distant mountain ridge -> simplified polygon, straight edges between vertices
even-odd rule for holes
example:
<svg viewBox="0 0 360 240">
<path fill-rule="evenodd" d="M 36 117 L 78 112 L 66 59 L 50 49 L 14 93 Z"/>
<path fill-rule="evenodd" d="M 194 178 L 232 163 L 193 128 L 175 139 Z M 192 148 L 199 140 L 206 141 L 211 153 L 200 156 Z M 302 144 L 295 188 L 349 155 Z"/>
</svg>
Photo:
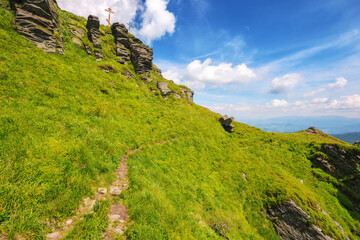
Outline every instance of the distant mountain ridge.
<svg viewBox="0 0 360 240">
<path fill-rule="evenodd" d="M 360 132 L 360 118 L 349 118 L 337 116 L 317 116 L 313 117 L 309 116 L 290 116 L 288 117 L 283 117 L 264 119 L 242 119 L 240 120 L 246 123 L 258 127 L 265 131 L 285 133 L 286 132 L 297 132 L 306 129 L 311 126 L 315 126 L 322 131 L 332 135 L 335 134 L 342 134 L 347 133 Z"/>
<path fill-rule="evenodd" d="M 352 133 L 336 134 L 331 135 L 339 139 L 352 144 L 353 143 L 356 141 L 360 141 L 360 132 L 352 132 Z"/>
</svg>

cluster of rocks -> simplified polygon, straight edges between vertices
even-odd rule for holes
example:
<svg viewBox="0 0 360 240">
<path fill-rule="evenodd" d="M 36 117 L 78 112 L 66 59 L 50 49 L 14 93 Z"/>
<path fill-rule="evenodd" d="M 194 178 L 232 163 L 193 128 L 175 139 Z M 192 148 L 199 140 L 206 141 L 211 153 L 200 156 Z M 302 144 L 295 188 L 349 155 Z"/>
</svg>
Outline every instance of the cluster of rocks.
<svg viewBox="0 0 360 240">
<path fill-rule="evenodd" d="M 234 121 L 234 117 L 229 118 L 227 115 L 222 116 L 219 120 L 219 121 L 226 131 L 230 133 L 233 132 L 234 125 L 232 125 L 230 124 Z"/>
<path fill-rule="evenodd" d="M 149 75 L 153 65 L 152 63 L 153 57 L 153 51 L 150 47 L 145 45 L 142 41 L 137 38 L 132 36 L 128 33 L 128 29 L 126 28 L 124 24 L 114 23 L 111 28 L 114 38 L 116 46 L 116 54 L 118 58 L 118 62 L 123 63 L 127 61 L 131 60 L 132 63 L 137 74 L 142 74 Z"/>
<path fill-rule="evenodd" d="M 172 94 L 176 99 L 178 99 L 182 98 L 186 100 L 193 101 L 193 98 L 194 92 L 190 90 L 185 88 L 181 88 L 182 94 L 182 96 L 178 93 L 170 90 L 167 82 L 158 82 L 157 85 L 158 90 L 159 88 L 160 93 L 164 99 L 168 99 L 168 96 Z M 158 91 L 154 90 L 154 93 L 157 94 L 157 92 Z"/>
<path fill-rule="evenodd" d="M 52 0 L 10 0 L 10 4 L 11 8 L 15 11 L 15 18 L 16 30 L 23 36 L 28 39 L 38 47 L 43 49 L 46 53 L 55 53 L 57 52 L 63 54 L 65 53 L 63 46 L 63 40 L 59 26 L 58 21 L 57 4 Z"/>
<path fill-rule="evenodd" d="M 102 60 L 104 57 L 102 52 L 101 37 L 99 29 L 100 25 L 100 22 L 98 17 L 91 15 L 88 18 L 87 24 L 86 26 L 88 30 L 88 38 L 93 45 L 95 49 L 94 50 L 94 54 L 97 60 Z"/>
<path fill-rule="evenodd" d="M 53 53 L 57 52 L 61 53 L 65 53 L 63 46 L 63 40 L 59 26 L 58 21 L 57 5 L 56 0 L 9 0 L 11 8 L 15 11 L 16 27 L 17 31 L 31 41 L 38 47 L 44 49 L 44 51 Z M 154 66 L 152 62 L 153 58 L 153 49 L 146 45 L 139 39 L 130 34 L 124 24 L 114 23 L 111 28 L 111 33 L 114 37 L 116 48 L 117 61 L 122 64 L 126 64 L 127 61 L 131 61 L 134 67 L 136 74 L 141 75 L 140 78 L 147 82 L 151 82 L 150 75 L 150 71 L 153 70 L 162 77 L 160 69 Z M 94 54 L 97 60 L 103 60 L 104 56 L 102 50 L 100 27 L 100 22 L 98 17 L 91 15 L 87 19 L 86 29 L 72 25 L 68 25 L 72 36 L 72 41 L 80 46 L 83 46 L 86 52 L 90 55 Z M 186 88 L 181 88 L 181 94 L 170 90 L 167 82 L 159 82 L 157 86 L 162 96 L 166 99 L 171 94 L 177 99 L 182 98 L 186 100 L 193 101 L 194 92 Z M 93 47 L 93 48 L 83 41 L 86 34 Z M 113 72 L 113 69 L 103 68 L 107 72 Z M 232 131 L 231 125 L 225 127 L 228 131 Z M 130 73 L 129 78 L 134 78 Z"/>
<path fill-rule="evenodd" d="M 269 207 L 267 211 L 267 216 L 272 222 L 279 236 L 283 239 L 289 239 L 306 240 L 310 239 L 329 240 L 334 239 L 324 234 L 320 228 L 314 225 L 309 223 L 310 216 L 304 211 L 291 199 L 280 205 Z"/>
</svg>

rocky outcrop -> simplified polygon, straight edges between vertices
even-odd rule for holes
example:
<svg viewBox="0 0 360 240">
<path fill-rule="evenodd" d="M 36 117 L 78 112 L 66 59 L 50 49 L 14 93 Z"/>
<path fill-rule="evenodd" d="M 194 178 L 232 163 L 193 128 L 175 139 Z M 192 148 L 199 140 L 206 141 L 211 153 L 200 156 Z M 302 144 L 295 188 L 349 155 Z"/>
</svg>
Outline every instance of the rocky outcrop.
<svg viewBox="0 0 360 240">
<path fill-rule="evenodd" d="M 91 15 L 88 18 L 87 24 L 86 26 L 88 30 L 88 38 L 95 48 L 94 53 L 97 60 L 101 60 L 103 59 L 103 55 L 101 49 L 102 49 L 100 33 L 99 29 L 100 25 L 100 23 L 98 17 Z"/>
<path fill-rule="evenodd" d="M 131 56 L 131 61 L 134 66 L 135 72 L 138 74 L 144 74 L 149 75 L 152 68 L 153 52 L 152 48 L 143 44 L 139 39 L 135 38 L 131 39 L 133 40 L 130 46 Z"/>
<path fill-rule="evenodd" d="M 193 101 L 194 92 L 186 88 L 180 88 L 184 97 L 185 100 Z"/>
<path fill-rule="evenodd" d="M 168 83 L 166 82 L 158 82 L 157 85 L 158 89 L 159 89 L 161 94 L 164 99 L 167 99 L 170 94 L 171 94 L 171 90 L 168 87 Z"/>
<path fill-rule="evenodd" d="M 305 130 L 306 133 L 313 134 L 321 135 L 323 133 L 321 131 L 316 128 L 317 127 L 311 126 L 313 127 L 309 127 L 309 128 Z"/>
<path fill-rule="evenodd" d="M 116 54 L 122 61 L 119 60 L 120 63 L 125 63 L 125 61 L 130 61 L 130 55 L 128 51 L 130 47 L 130 42 L 129 38 L 128 31 L 124 24 L 114 23 L 111 28 L 114 38 L 116 46 Z"/>
<path fill-rule="evenodd" d="M 11 8 L 15 10 L 15 18 L 16 30 L 23 36 L 28 39 L 38 47 L 49 53 L 55 53 L 57 52 L 63 54 L 65 53 L 63 46 L 63 41 L 58 23 L 58 15 L 56 7 L 56 3 L 53 2 L 53 0 L 11 0 L 10 3 Z"/>
<path fill-rule="evenodd" d="M 355 146 L 360 146 L 360 141 L 356 141 L 352 144 Z"/>
<path fill-rule="evenodd" d="M 291 240 L 307 240 L 311 239 L 322 240 L 332 240 L 332 238 L 324 234 L 320 228 L 314 225 L 309 225 L 310 216 L 305 212 L 291 199 L 280 205 L 269 207 L 267 211 L 268 218 L 272 221 L 277 233 L 282 239 Z"/>
<path fill-rule="evenodd" d="M 219 120 L 219 121 L 224 128 L 224 129 L 230 133 L 233 132 L 234 125 L 232 125 L 230 124 L 234 121 L 234 117 L 229 118 L 227 115 L 222 116 Z"/>
<path fill-rule="evenodd" d="M 328 157 L 324 157 L 323 155 L 316 155 L 312 160 L 315 166 L 320 168 L 326 172 L 339 179 L 347 179 L 343 181 L 354 191 L 360 194 L 360 172 L 358 167 L 360 164 L 360 150 L 356 149 L 342 149 L 339 145 L 331 144 L 323 144 L 320 150 Z"/>
</svg>

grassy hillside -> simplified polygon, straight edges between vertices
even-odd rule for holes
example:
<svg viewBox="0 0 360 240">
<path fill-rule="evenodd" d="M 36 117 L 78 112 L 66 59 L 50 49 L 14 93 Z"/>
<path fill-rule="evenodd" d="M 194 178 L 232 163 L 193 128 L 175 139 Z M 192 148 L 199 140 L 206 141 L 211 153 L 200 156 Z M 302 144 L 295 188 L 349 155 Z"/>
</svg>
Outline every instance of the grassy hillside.
<svg viewBox="0 0 360 240">
<path fill-rule="evenodd" d="M 27 239 L 43 239 L 50 230 L 49 222 L 59 222 L 74 214 L 84 197 L 91 196 L 99 186 L 108 186 L 115 177 L 115 171 L 124 153 L 128 150 L 144 146 L 141 150 L 130 156 L 128 161 L 130 186 L 116 201 L 122 201 L 128 208 L 131 222 L 125 235 L 130 239 L 225 239 L 219 232 L 225 232 L 230 239 L 279 239 L 271 223 L 264 214 L 267 206 L 279 203 L 291 198 L 312 216 L 311 221 L 323 229 L 325 233 L 337 239 L 344 238 L 330 218 L 321 214 L 318 205 L 343 227 L 346 235 L 354 239 L 360 239 L 360 215 L 346 204 L 350 202 L 329 179 L 330 175 L 313 168 L 309 158 L 314 147 L 322 143 L 343 143 L 333 138 L 305 133 L 280 134 L 264 132 L 256 128 L 236 122 L 234 134 L 226 133 L 217 120 L 220 116 L 198 105 L 171 97 L 166 101 L 151 92 L 162 77 L 152 73 L 153 82 L 147 85 L 135 74 L 132 65 L 121 65 L 111 57 L 113 40 L 111 35 L 103 35 L 105 61 L 98 62 L 70 40 L 67 22 L 84 27 L 85 20 L 65 12 L 59 12 L 65 43 L 66 55 L 47 54 L 14 31 L 14 14 L 8 8 L 6 0 L 0 0 L 0 201 L 0 233 L 10 239 L 22 236 Z M 99 239 L 107 224 L 106 212 L 109 208 L 109 201 L 104 201 L 69 234 L 67 239 Z M 116 72 L 105 73 L 101 68 L 109 64 Z M 120 73 L 130 71 L 136 77 L 130 80 Z M 170 82 L 169 87 L 175 90 L 180 88 Z M 165 141 L 163 145 L 151 145 Z M 243 178 L 244 172 L 248 181 Z"/>
</svg>

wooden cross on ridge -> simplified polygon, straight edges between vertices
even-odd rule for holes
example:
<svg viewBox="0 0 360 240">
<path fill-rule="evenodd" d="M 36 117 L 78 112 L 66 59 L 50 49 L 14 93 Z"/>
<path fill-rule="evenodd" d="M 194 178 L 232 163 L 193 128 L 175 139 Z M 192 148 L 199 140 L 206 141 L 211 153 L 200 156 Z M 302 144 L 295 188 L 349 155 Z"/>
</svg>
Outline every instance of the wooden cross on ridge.
<svg viewBox="0 0 360 240">
<path fill-rule="evenodd" d="M 113 12 L 114 15 L 115 11 L 114 13 L 110 7 L 107 9 L 104 10 L 108 12 L 109 12 L 109 16 L 108 19 L 105 20 L 108 22 L 108 26 L 111 26 L 110 17 Z"/>
<path fill-rule="evenodd" d="M 127 25 L 128 25 L 128 29 L 130 32 L 130 30 L 132 26 L 130 21 Z"/>
</svg>

